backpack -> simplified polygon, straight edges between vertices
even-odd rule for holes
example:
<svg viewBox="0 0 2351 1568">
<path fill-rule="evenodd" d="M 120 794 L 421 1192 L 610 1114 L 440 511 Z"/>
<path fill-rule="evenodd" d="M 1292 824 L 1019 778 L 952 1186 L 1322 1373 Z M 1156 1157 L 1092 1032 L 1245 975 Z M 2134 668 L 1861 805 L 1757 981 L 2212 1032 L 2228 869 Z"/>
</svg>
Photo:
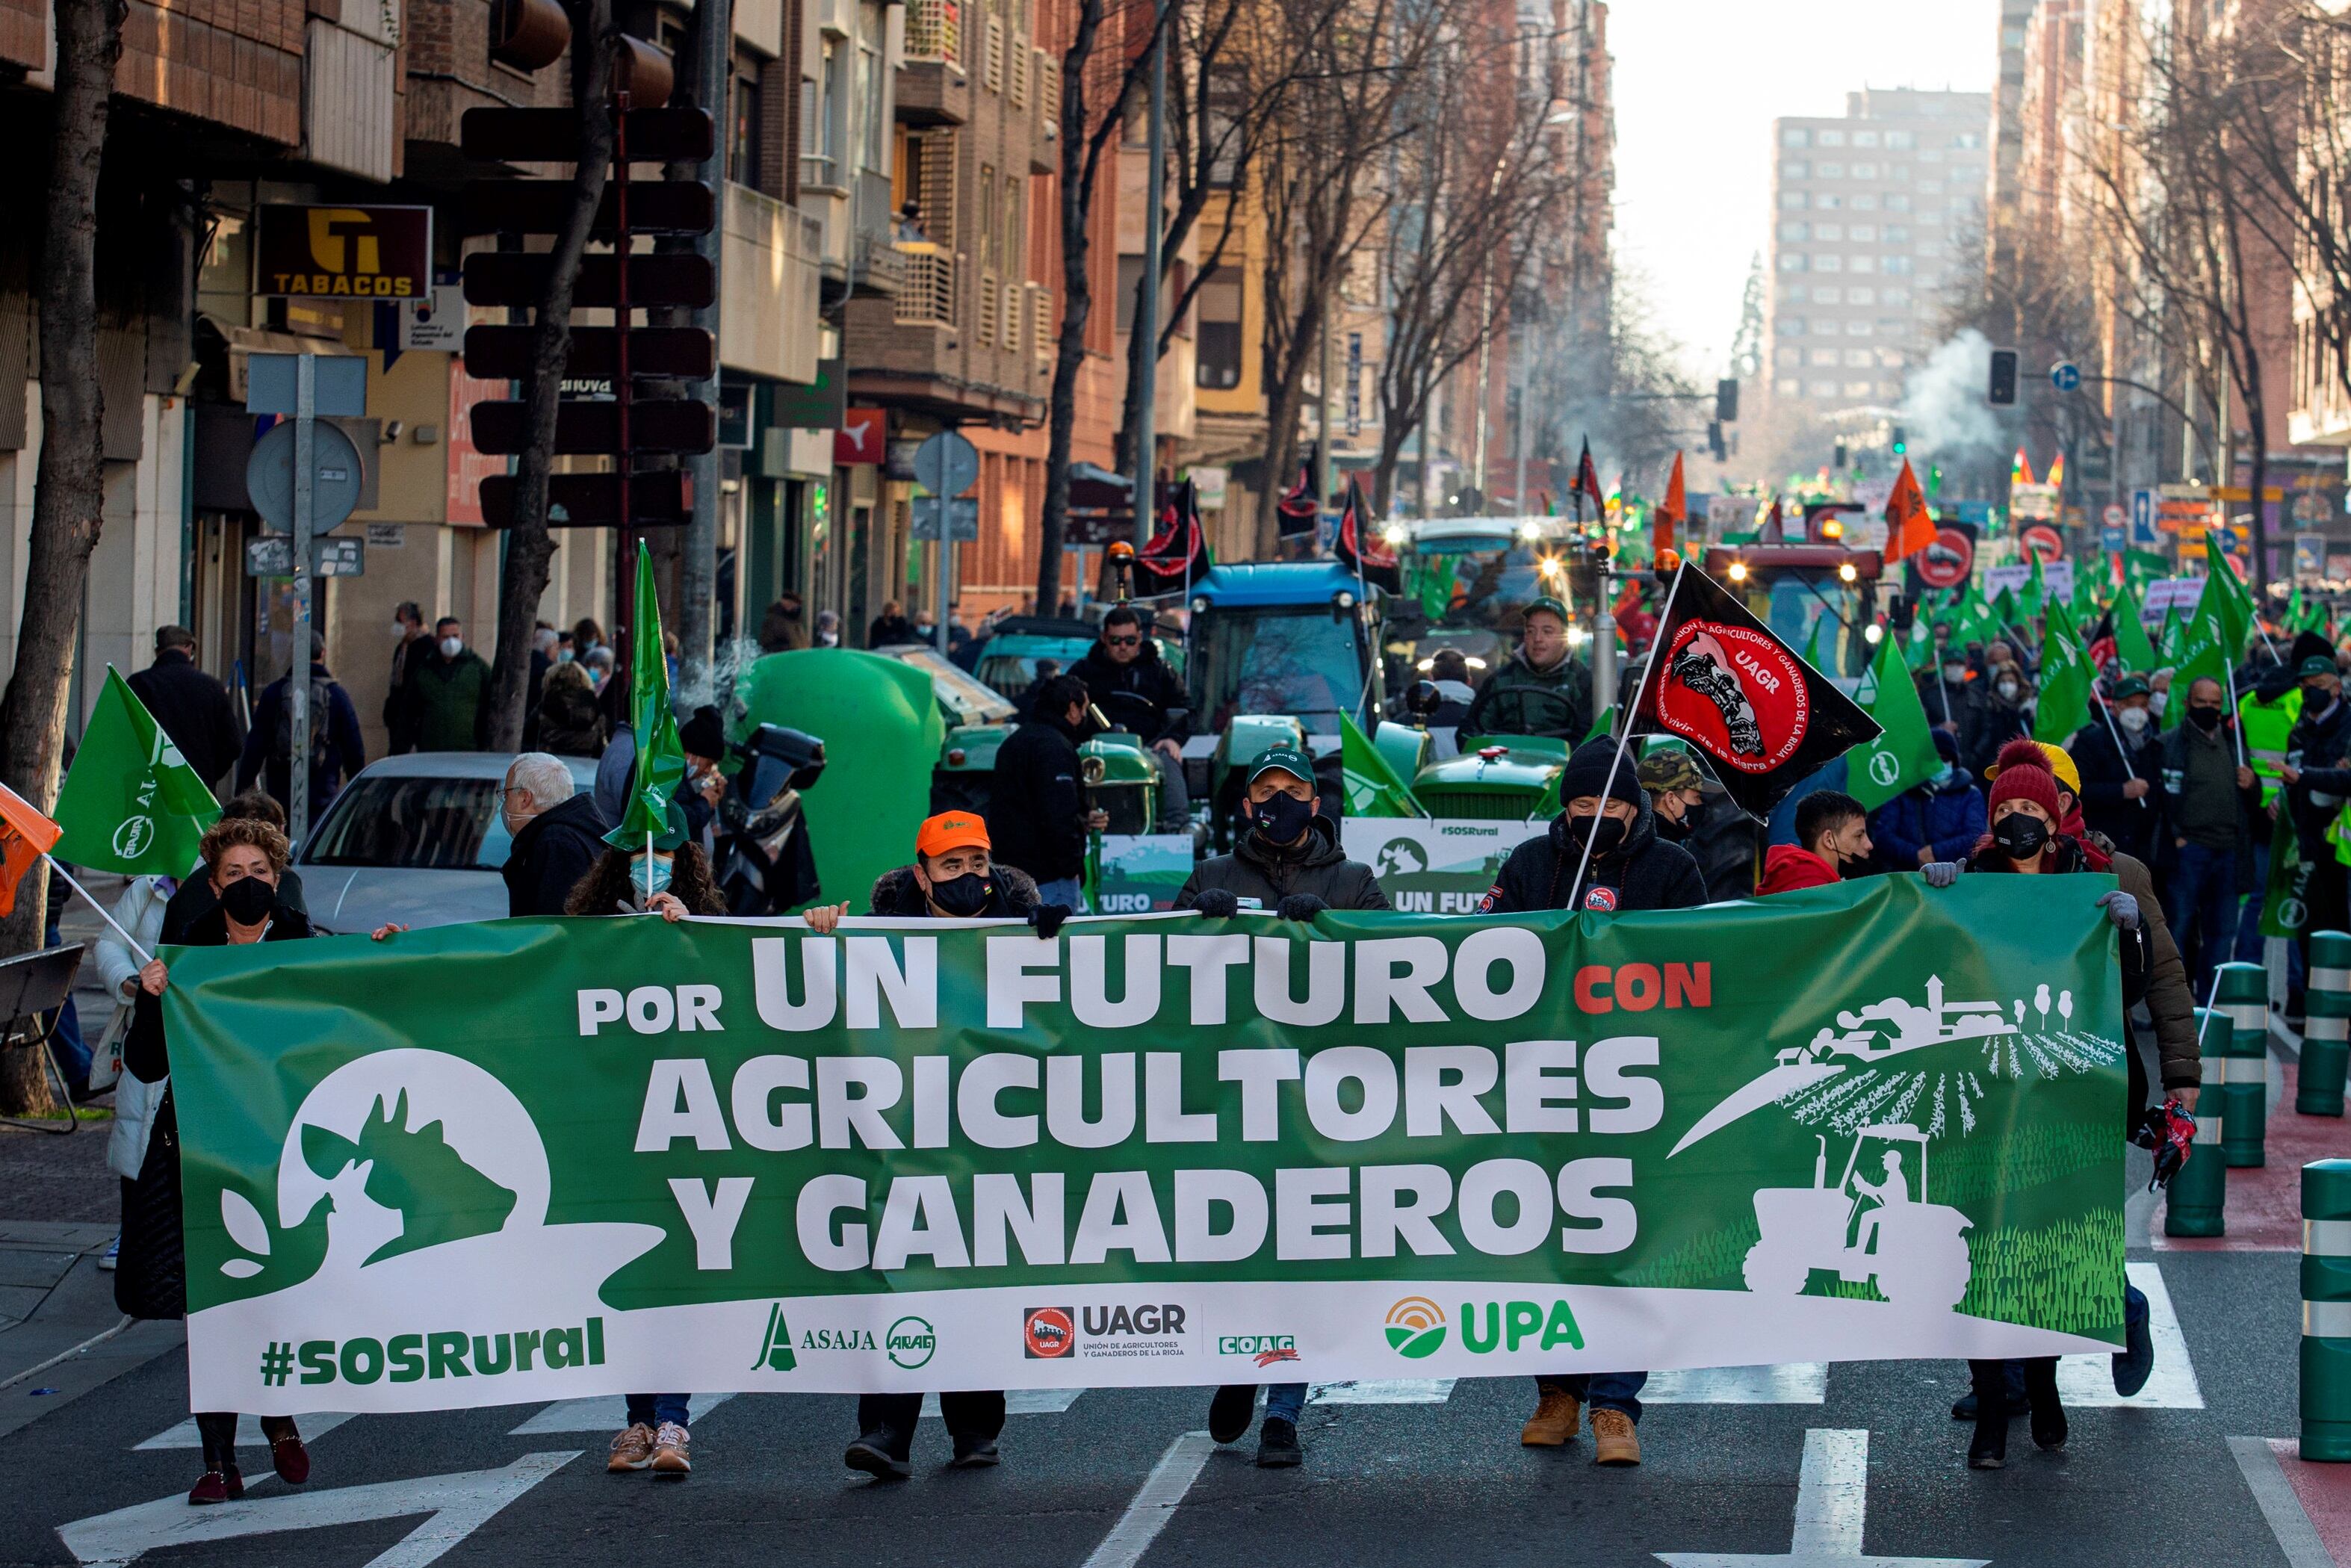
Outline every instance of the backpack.
<svg viewBox="0 0 2351 1568">
<path fill-rule="evenodd" d="M 334 754 L 329 742 L 331 682 L 313 676 L 309 684 L 310 751 L 310 777 L 315 780 L 326 776 Z M 290 687 L 282 693 L 270 754 L 273 761 L 289 767 L 292 749 L 293 720 Z"/>
</svg>

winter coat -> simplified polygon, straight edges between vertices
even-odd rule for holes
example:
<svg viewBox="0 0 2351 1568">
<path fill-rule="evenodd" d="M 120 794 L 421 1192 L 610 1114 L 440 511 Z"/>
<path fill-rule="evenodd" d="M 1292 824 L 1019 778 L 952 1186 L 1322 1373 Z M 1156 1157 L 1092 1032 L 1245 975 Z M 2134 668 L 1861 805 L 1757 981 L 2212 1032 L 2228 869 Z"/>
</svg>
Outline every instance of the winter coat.
<svg viewBox="0 0 2351 1568">
<path fill-rule="evenodd" d="M 1459 734 L 1547 736 L 1578 744 L 1590 733 L 1593 721 L 1591 706 L 1592 673 L 1580 660 L 1569 655 L 1547 671 L 1538 671 L 1528 663 L 1522 651 L 1517 652 L 1488 679 L 1459 727 Z"/>
<path fill-rule="evenodd" d="M 2116 733 L 2128 744 L 2129 735 L 2118 727 L 2110 733 L 2105 719 L 2096 717 L 2072 737 L 2065 747 L 2081 778 L 2081 812 L 2087 825 L 2129 854 L 2143 861 L 2151 858 L 2158 838 L 2160 802 L 2157 784 L 2160 770 L 2160 744 L 2151 733 L 2126 752 L 2116 750 Z M 2124 788 L 2133 779 L 2147 783 L 2148 789 L 2137 800 L 2125 797 Z"/>
<path fill-rule="evenodd" d="M 2156 799 L 2163 815 L 2158 822 L 2158 848 L 2168 852 L 2180 835 L 2174 816 L 2188 777 L 2190 745 L 2204 744 L 2193 735 L 2192 728 L 2185 720 L 2165 734 L 2154 751 L 2160 786 Z M 2238 790 L 2234 851 L 2237 874 L 2235 891 L 2241 895 L 2256 891 L 2254 873 L 2257 821 L 2265 835 L 2268 824 L 2261 803 L 2262 790 L 2258 774 L 2251 789 Z M 2230 767 L 2236 767 L 2233 734 L 2235 720 L 2224 717 L 2215 732 L 2216 743 L 2226 748 Z"/>
<path fill-rule="evenodd" d="M 903 614 L 877 616 L 869 625 L 866 647 L 874 648 L 912 643 L 918 641 L 913 622 Z"/>
<path fill-rule="evenodd" d="M 986 816 L 993 862 L 1016 866 L 1041 883 L 1081 876 L 1084 867 L 1088 838 L 1077 748 L 1066 728 L 1052 719 L 1035 719 L 1019 726 L 998 750 L 992 790 Z"/>
<path fill-rule="evenodd" d="M 125 1180 L 135 1180 L 144 1159 L 153 1114 L 163 1092 L 161 1084 L 147 1084 L 127 1071 L 116 1081 L 114 1114 L 107 1151 L 108 1166 Z M 112 919 L 151 956 L 160 945 L 167 902 L 178 883 L 172 878 L 143 875 L 131 878 L 112 908 Z M 110 927 L 96 942 L 96 961 L 104 990 L 119 1005 L 106 1034 L 127 1033 L 134 1011 L 140 960 Z"/>
<path fill-rule="evenodd" d="M 1894 871 L 1916 870 L 1919 864 L 1918 851 L 1927 846 L 1936 861 L 1963 861 L 1988 828 L 1985 797 L 1967 772 L 1955 768 L 1946 784 L 1917 786 L 1879 807 L 1869 818 L 1869 831 L 1883 864 Z"/>
<path fill-rule="evenodd" d="M 510 917 L 561 915 L 571 889 L 587 875 L 608 847 L 601 837 L 614 824 L 601 812 L 592 793 L 576 793 L 529 820 L 513 838 L 510 853 L 501 871 L 508 894 Z"/>
<path fill-rule="evenodd" d="M 1959 735 L 1961 761 L 1979 776 L 1993 764 L 2001 747 L 2012 739 L 2031 737 L 2032 697 L 2030 687 L 2015 703 L 2001 699 L 1993 688 L 1992 677 L 1987 674 L 1971 685 L 1968 707 L 1962 718 Z"/>
<path fill-rule="evenodd" d="M 151 666 L 130 675 L 126 684 L 154 717 L 192 768 L 208 786 L 217 786 L 237 762 L 240 751 L 232 702 L 222 683 L 198 667 L 187 652 L 174 649 L 159 652 Z"/>
<path fill-rule="evenodd" d="M 1197 865 L 1176 898 L 1176 910 L 1194 908 L 1202 892 L 1218 888 L 1271 913 L 1285 896 L 1295 894 L 1311 894 L 1336 910 L 1386 910 L 1393 907 L 1370 866 L 1346 858 L 1334 821 L 1320 813 L 1311 819 L 1306 839 L 1295 846 L 1267 846 L 1253 831 L 1243 834 L 1232 853 L 1212 857 Z"/>
<path fill-rule="evenodd" d="M 479 750 L 487 748 L 490 668 L 472 649 L 463 649 L 455 660 L 442 657 L 437 648 L 422 660 L 412 655 L 407 666 L 406 682 L 415 747 L 421 752 Z"/>
<path fill-rule="evenodd" d="M 1636 803 L 1637 816 L 1621 844 L 1605 853 L 1593 853 L 1586 874 L 1583 907 L 1620 912 L 1696 907 L 1708 901 L 1706 885 L 1696 861 L 1683 848 L 1659 841 L 1646 791 Z M 1499 878 L 1479 906 L 1482 914 L 1522 913 L 1565 907 L 1583 848 L 1570 834 L 1565 813 L 1553 819 L 1546 834 L 1520 843 L 1506 860 Z"/>
<path fill-rule="evenodd" d="M 1755 890 L 1758 897 L 1833 884 L 1843 880 L 1836 868 L 1809 850 L 1792 844 L 1777 844 L 1771 846 L 1766 854 L 1763 873 Z"/>
<path fill-rule="evenodd" d="M 549 686 L 544 694 L 538 713 L 538 748 L 558 756 L 593 758 L 602 755 L 606 739 L 604 725 L 593 691 L 569 681 Z"/>
<path fill-rule="evenodd" d="M 779 599 L 771 603 L 763 613 L 758 631 L 758 643 L 763 653 L 804 649 L 808 644 L 807 632 L 800 614 L 789 612 Z"/>
<path fill-rule="evenodd" d="M 1914 678 L 1929 726 L 1951 728 L 1955 734 L 1964 732 L 1970 690 L 1969 682 L 1949 683 L 1942 681 L 1938 664 L 1921 672 Z"/>
<path fill-rule="evenodd" d="M 366 766 L 364 743 L 354 705 L 323 663 L 312 662 L 310 679 L 314 687 L 324 682 L 327 699 L 327 714 L 311 713 L 314 759 L 309 782 L 309 821 L 317 826 L 345 780 Z M 236 772 L 236 789 L 248 789 L 258 779 L 269 794 L 282 804 L 289 800 L 290 760 L 277 748 L 281 708 L 287 701 L 284 677 L 266 687 L 256 708 Z M 325 727 L 322 744 L 319 727 L 323 719 Z"/>
<path fill-rule="evenodd" d="M 1148 744 L 1165 738 L 1180 745 L 1189 733 L 1189 716 L 1174 716 L 1175 710 L 1188 710 L 1190 701 L 1183 681 L 1160 655 L 1156 643 L 1146 635 L 1137 657 L 1123 665 L 1113 660 L 1099 641 L 1069 671 L 1086 685 L 1091 699 L 1113 725 L 1141 737 Z"/>
<path fill-rule="evenodd" d="M 2288 743 L 2288 759 L 2301 776 L 2286 791 L 2304 859 L 2322 862 L 2333 860 L 2334 846 L 2325 840 L 2325 831 L 2351 795 L 2351 760 L 2346 757 L 2346 747 L 2351 747 L 2351 697 L 2340 696 L 2323 713 L 2314 713 L 2307 706 L 2294 726 Z"/>
<path fill-rule="evenodd" d="M 218 908 L 218 901 L 208 874 L 201 864 L 167 896 L 157 939 L 164 946 L 180 945 L 193 940 L 187 934 Z M 308 919 L 301 878 L 294 867 L 289 864 L 280 874 L 277 891 L 278 904 Z"/>
<path fill-rule="evenodd" d="M 922 918 L 932 917 L 928 902 L 910 865 L 883 873 L 873 883 L 870 896 L 870 914 L 880 916 Z M 1040 902 L 1037 884 L 1028 873 L 1013 866 L 994 862 L 991 855 L 991 896 L 977 918 L 993 917 L 1024 918 Z"/>
</svg>

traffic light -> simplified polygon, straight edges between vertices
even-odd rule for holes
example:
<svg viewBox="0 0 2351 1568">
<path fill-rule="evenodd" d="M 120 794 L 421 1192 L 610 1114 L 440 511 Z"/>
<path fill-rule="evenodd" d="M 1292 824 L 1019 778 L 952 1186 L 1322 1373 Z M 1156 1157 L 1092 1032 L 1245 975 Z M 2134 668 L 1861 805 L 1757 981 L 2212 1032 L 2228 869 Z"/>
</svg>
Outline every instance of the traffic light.
<svg viewBox="0 0 2351 1568">
<path fill-rule="evenodd" d="M 1833 473 L 1842 474 L 1847 465 L 1848 450 L 1846 444 L 1840 440 L 1834 444 L 1831 469 Z"/>
<path fill-rule="evenodd" d="M 1988 402 L 1991 406 L 2013 406 L 2017 400 L 2018 371 L 2018 353 L 2012 350 L 1995 349 L 1991 352 Z"/>
<path fill-rule="evenodd" d="M 1734 377 L 1717 380 L 1715 421 L 1721 423 L 1736 423 L 1738 417 L 1739 382 Z"/>
<path fill-rule="evenodd" d="M 1891 453 L 1896 458 L 1904 457 L 1907 454 L 1907 433 L 1902 425 L 1894 425 L 1891 431 Z"/>
<path fill-rule="evenodd" d="M 1727 461 L 1728 455 L 1722 423 L 1719 421 L 1708 423 L 1707 434 L 1709 455 L 1717 461 Z"/>
<path fill-rule="evenodd" d="M 703 256 L 633 250 L 640 238 L 706 235 L 716 223 L 716 194 L 706 183 L 628 180 L 632 162 L 701 162 L 714 147 L 714 121 L 706 111 L 658 107 L 668 97 L 667 60 L 640 40 L 627 39 L 624 87 L 639 103 L 616 115 L 613 172 L 591 226 L 590 237 L 611 247 L 582 257 L 573 286 L 573 308 L 615 311 L 614 326 L 572 327 L 558 409 L 554 451 L 611 457 L 611 472 L 549 476 L 549 527 L 675 527 L 689 520 L 695 499 L 676 456 L 710 452 L 716 440 L 716 410 L 699 400 L 644 398 L 636 384 L 646 377 L 706 381 L 716 363 L 714 338 L 703 329 L 638 327 L 634 311 L 651 308 L 701 308 L 714 303 L 716 280 Z M 465 112 L 460 141 L 465 156 L 511 164 L 575 162 L 580 152 L 581 120 L 577 109 L 481 109 Z M 523 236 L 559 231 L 571 202 L 568 179 L 478 180 L 466 191 L 466 231 Z M 533 308 L 539 303 L 551 263 L 545 251 L 477 251 L 465 258 L 464 293 L 471 305 Z M 517 382 L 527 399 L 533 371 L 535 327 L 480 324 L 466 330 L 463 355 L 468 375 Z M 528 444 L 528 402 L 519 398 L 480 402 L 470 410 L 471 439 L 484 455 L 515 455 Z M 481 481 L 482 515 L 492 528 L 513 525 L 516 479 L 498 474 Z"/>
</svg>

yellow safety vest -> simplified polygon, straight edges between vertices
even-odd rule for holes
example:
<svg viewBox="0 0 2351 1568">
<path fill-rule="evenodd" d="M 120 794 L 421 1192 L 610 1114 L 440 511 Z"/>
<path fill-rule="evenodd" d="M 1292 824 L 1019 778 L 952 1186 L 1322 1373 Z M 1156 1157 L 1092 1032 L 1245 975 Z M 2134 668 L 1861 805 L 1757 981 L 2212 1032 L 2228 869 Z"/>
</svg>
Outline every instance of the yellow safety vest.
<svg viewBox="0 0 2351 1568">
<path fill-rule="evenodd" d="M 2262 781 L 2263 806 L 2273 804 L 2283 786 L 2281 771 L 2285 761 L 2289 738 L 2302 710 L 2302 689 L 2296 685 L 2274 702 L 2266 702 L 2256 694 L 2249 693 L 2239 701 L 2238 717 L 2250 764 Z"/>
</svg>

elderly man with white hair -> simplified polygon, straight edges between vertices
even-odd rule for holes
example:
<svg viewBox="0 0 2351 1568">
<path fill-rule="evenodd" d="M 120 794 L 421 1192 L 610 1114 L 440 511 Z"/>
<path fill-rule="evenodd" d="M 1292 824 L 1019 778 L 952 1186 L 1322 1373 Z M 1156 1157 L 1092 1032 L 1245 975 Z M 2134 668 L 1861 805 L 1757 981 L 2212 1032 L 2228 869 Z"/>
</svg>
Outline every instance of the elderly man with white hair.
<svg viewBox="0 0 2351 1568">
<path fill-rule="evenodd" d="M 568 895 L 604 851 L 602 836 L 612 825 L 599 808 L 592 793 L 579 793 L 568 765 L 545 751 L 518 755 L 507 769 L 500 796 L 500 816 L 514 842 L 502 872 L 509 893 L 509 916 L 562 915 Z"/>
</svg>

